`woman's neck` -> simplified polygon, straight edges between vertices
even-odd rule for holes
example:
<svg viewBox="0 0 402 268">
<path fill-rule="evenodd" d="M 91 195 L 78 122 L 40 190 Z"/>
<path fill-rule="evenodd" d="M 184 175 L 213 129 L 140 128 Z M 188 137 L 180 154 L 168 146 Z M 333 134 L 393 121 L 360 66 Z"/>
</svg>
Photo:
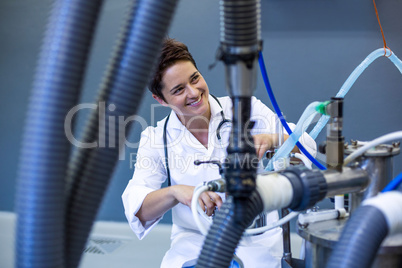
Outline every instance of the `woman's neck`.
<svg viewBox="0 0 402 268">
<path fill-rule="evenodd" d="M 187 117 L 178 115 L 179 118 L 182 123 L 197 140 L 207 148 L 208 148 L 208 136 L 209 124 L 211 116 L 211 113 L 210 108 L 207 113 L 205 115 L 193 116 Z"/>
<path fill-rule="evenodd" d="M 208 130 L 209 126 L 209 122 L 211 117 L 211 109 L 209 104 L 209 106 L 208 111 L 201 115 L 197 115 L 187 116 L 180 114 L 176 112 L 177 115 L 182 124 L 191 132 L 193 130 L 199 130 L 204 129 Z"/>
</svg>

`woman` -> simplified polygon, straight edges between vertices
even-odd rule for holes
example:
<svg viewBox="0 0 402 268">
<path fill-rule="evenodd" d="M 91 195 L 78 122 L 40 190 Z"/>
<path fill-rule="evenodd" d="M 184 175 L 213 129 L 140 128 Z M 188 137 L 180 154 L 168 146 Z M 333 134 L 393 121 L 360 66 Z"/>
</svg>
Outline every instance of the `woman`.
<svg viewBox="0 0 402 268">
<path fill-rule="evenodd" d="M 170 107 L 172 111 L 168 117 L 158 122 L 156 127 L 148 127 L 142 134 L 134 174 L 122 196 L 126 216 L 133 231 L 141 240 L 159 221 L 165 212 L 172 208 L 173 221 L 170 250 L 165 254 L 161 267 L 183 267 L 191 264 L 198 258 L 204 238 L 199 232 L 193 220 L 190 207 L 194 188 L 201 183 L 220 178 L 218 166 L 207 164 L 195 166 L 193 160 L 224 160 L 226 156 L 226 148 L 230 132 L 230 124 L 226 123 L 217 131 L 220 123 L 232 117 L 232 103 L 230 97 L 216 98 L 209 94 L 209 89 L 203 77 L 198 70 L 195 61 L 185 45 L 173 39 L 165 39 L 156 70 L 149 85 L 153 98 L 162 105 Z M 242 239 L 236 253 L 246 267 L 279 267 L 282 254 L 282 233 L 280 227 L 262 234 Z M 255 123 L 251 132 L 255 144 L 257 156 L 261 159 L 266 151 L 275 145 L 275 128 L 273 112 L 253 96 L 251 118 Z M 204 192 L 199 199 L 200 206 L 205 208 L 205 213 L 209 216 L 213 215 L 215 208 L 219 209 L 224 201 L 225 196 L 214 192 Z M 306 133 L 303 138 L 311 153 L 315 154 L 315 143 Z M 278 220 L 277 211 L 267 214 L 267 223 Z M 166 178 L 171 182 L 171 186 L 160 189 Z M 167 153 L 164 149 L 164 134 L 166 139 Z M 168 154 L 168 161 L 164 158 Z"/>
</svg>

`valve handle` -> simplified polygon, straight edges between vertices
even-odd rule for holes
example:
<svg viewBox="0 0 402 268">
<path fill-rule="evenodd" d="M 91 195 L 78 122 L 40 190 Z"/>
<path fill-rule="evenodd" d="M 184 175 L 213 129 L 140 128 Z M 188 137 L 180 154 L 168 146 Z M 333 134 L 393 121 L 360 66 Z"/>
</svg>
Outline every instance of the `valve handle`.
<svg viewBox="0 0 402 268">
<path fill-rule="evenodd" d="M 204 161 L 196 160 L 195 159 L 194 164 L 198 166 L 202 164 L 214 164 L 218 166 L 219 168 L 219 172 L 221 175 L 223 171 L 221 162 L 217 160 Z"/>
</svg>

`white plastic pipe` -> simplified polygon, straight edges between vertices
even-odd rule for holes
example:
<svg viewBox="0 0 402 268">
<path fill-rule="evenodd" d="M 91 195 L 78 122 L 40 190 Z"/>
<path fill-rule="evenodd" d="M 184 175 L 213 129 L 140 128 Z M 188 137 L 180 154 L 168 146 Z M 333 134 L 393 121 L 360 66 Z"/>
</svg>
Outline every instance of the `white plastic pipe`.
<svg viewBox="0 0 402 268">
<path fill-rule="evenodd" d="M 339 209 L 325 210 L 322 211 L 306 213 L 307 214 L 300 214 L 298 218 L 298 222 L 302 225 L 309 224 L 307 223 L 312 223 L 322 221 L 333 219 L 342 218 L 343 218 L 349 215 L 348 214 L 344 208 Z"/>
<path fill-rule="evenodd" d="M 265 232 L 269 230 L 273 229 L 282 225 L 286 223 L 292 219 L 300 214 L 300 212 L 292 212 L 287 215 L 279 220 L 269 225 L 257 228 L 249 229 L 246 230 L 245 234 L 248 235 L 252 235 Z"/>
<path fill-rule="evenodd" d="M 386 219 L 389 229 L 389 234 L 402 233 L 402 193 L 398 191 L 389 191 L 391 192 L 381 193 L 376 196 L 372 198 L 367 199 L 362 202 L 362 206 L 367 206 L 367 205 L 376 207 L 382 211 Z"/>
<path fill-rule="evenodd" d="M 334 203 L 335 209 L 339 209 L 344 208 L 344 195 L 336 195 L 334 198 L 335 205 Z"/>
<path fill-rule="evenodd" d="M 264 207 L 264 211 L 268 212 L 282 208 L 287 207 L 293 199 L 293 189 L 291 184 L 286 177 L 277 173 L 271 173 L 269 174 L 261 174 L 257 176 L 257 189 L 263 201 Z M 191 204 L 191 209 L 194 220 L 198 228 L 203 235 L 207 235 L 209 226 L 212 224 L 212 220 L 205 213 L 199 205 L 198 199 L 202 193 L 209 190 L 208 186 L 204 185 L 199 185 L 195 188 Z M 249 235 L 257 233 L 261 233 L 282 225 L 298 215 L 298 212 L 292 212 L 285 217 L 274 223 L 263 227 L 246 230 L 245 235 Z M 200 220 L 202 216 L 206 221 L 205 223 Z"/>
<path fill-rule="evenodd" d="M 209 226 L 212 222 L 202 209 L 199 204 L 198 200 L 201 194 L 209 189 L 207 185 L 203 185 L 201 186 L 197 186 L 194 191 L 193 196 L 191 203 L 191 209 L 194 220 L 198 228 L 202 234 L 206 236 L 208 234 L 208 230 Z M 201 214 L 209 223 L 207 227 L 206 224 L 201 221 L 200 216 Z"/>
<path fill-rule="evenodd" d="M 385 135 L 368 142 L 363 146 L 355 151 L 347 157 L 345 158 L 344 163 L 345 166 L 368 150 L 378 145 L 388 142 L 402 139 L 402 131 L 396 131 Z"/>
<path fill-rule="evenodd" d="M 293 189 L 291 184 L 287 177 L 277 173 L 271 173 L 267 174 L 261 174 L 257 176 L 256 185 L 257 183 L 256 189 L 260 195 L 262 199 L 264 206 L 264 211 L 267 212 L 287 207 L 290 205 L 293 197 Z"/>
</svg>

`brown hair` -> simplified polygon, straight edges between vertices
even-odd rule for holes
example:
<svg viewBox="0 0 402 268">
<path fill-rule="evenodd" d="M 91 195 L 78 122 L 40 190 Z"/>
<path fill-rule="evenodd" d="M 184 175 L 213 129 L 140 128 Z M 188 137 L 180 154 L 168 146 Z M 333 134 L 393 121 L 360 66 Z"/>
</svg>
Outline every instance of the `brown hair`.
<svg viewBox="0 0 402 268">
<path fill-rule="evenodd" d="M 156 64 L 151 78 L 148 84 L 148 89 L 154 94 L 159 97 L 163 100 L 165 100 L 162 93 L 163 83 L 162 85 L 162 80 L 165 70 L 176 63 L 178 61 L 190 61 L 197 68 L 196 64 L 193 58 L 186 45 L 174 39 L 170 38 L 166 38 L 163 42 L 159 58 Z"/>
</svg>

